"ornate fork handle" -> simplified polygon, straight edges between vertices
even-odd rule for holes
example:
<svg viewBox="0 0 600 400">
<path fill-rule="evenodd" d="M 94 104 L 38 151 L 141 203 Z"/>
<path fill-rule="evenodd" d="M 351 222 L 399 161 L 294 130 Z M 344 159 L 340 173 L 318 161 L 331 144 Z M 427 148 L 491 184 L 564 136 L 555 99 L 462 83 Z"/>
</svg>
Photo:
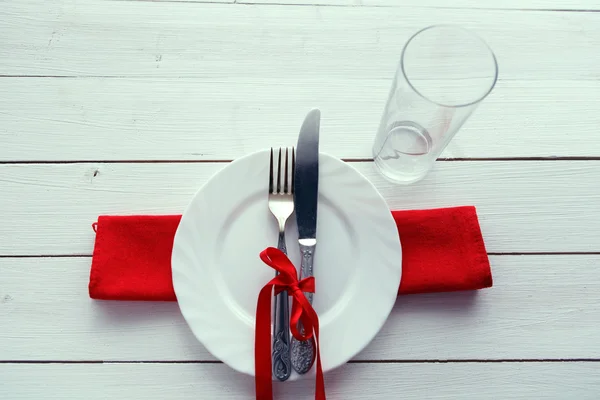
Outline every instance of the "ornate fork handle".
<svg viewBox="0 0 600 400">
<path fill-rule="evenodd" d="M 285 381 L 290 377 L 292 369 L 290 357 L 290 340 L 288 294 L 284 291 L 276 296 L 274 322 L 272 361 L 273 369 L 273 373 L 276 378 L 281 381 Z M 278 249 L 287 254 L 285 239 L 285 233 L 280 230 L 278 245 Z"/>
</svg>

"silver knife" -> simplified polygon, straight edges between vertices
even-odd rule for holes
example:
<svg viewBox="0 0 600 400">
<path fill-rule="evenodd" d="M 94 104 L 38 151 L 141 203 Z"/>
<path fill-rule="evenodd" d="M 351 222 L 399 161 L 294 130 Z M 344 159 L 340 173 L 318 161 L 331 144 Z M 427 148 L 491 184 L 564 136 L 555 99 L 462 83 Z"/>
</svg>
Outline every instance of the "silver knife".
<svg viewBox="0 0 600 400">
<path fill-rule="evenodd" d="M 316 243 L 318 189 L 319 167 L 318 169 L 319 148 L 320 110 L 314 108 L 307 114 L 301 128 L 296 149 L 296 159 L 294 175 L 294 201 L 299 237 L 299 243 L 301 258 L 301 266 L 300 279 L 313 275 L 313 259 Z M 297 373 L 303 374 L 309 371 L 314 363 L 315 347 L 314 340 L 302 341 L 292 338 L 291 347 L 291 360 L 292 366 Z M 313 293 L 305 293 L 308 300 L 312 303 Z"/>
</svg>

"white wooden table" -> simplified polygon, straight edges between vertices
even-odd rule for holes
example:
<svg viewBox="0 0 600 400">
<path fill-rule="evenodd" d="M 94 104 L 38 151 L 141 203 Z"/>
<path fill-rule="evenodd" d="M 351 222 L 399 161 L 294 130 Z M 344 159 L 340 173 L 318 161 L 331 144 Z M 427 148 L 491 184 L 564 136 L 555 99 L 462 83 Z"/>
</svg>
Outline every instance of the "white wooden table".
<svg viewBox="0 0 600 400">
<path fill-rule="evenodd" d="M 329 399 L 600 399 L 600 2 L 593 0 L 251 0 L 251 5 L 220 1 L 3 0 L 0 4 L 0 385 L 0 399 L 252 399 L 254 381 L 223 366 L 196 341 L 174 303 L 101 302 L 89 300 L 87 289 L 94 235 L 90 225 L 99 214 L 180 213 L 198 187 L 230 160 L 265 147 L 294 144 L 305 112 L 314 105 L 323 112 L 321 149 L 355 164 L 376 185 L 393 209 L 426 208 L 460 205 L 476 205 L 493 270 L 494 287 L 480 292 L 405 296 L 399 300 L 383 330 L 355 360 L 325 377 Z M 402 46 L 410 34 L 427 25 L 445 22 L 458 23 L 482 35 L 498 56 L 501 77 L 495 89 L 461 131 L 426 180 L 407 188 L 388 183 L 373 170 L 370 148 Z M 275 385 L 278 399 L 311 399 L 312 386 L 302 383 Z"/>
</svg>

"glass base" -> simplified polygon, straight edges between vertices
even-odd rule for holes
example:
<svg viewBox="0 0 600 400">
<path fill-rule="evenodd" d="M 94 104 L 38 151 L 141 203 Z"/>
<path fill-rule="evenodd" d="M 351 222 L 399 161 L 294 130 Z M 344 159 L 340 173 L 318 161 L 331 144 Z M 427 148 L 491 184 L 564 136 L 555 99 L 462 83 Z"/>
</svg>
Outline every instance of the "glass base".
<svg viewBox="0 0 600 400">
<path fill-rule="evenodd" d="M 390 126 L 384 136 L 383 143 L 374 145 L 373 152 L 373 156 L 375 164 L 384 177 L 393 182 L 397 183 L 406 184 L 413 183 L 422 179 L 427 173 L 435 160 L 430 153 L 432 145 L 432 140 L 427 130 L 417 123 L 410 121 L 398 121 Z"/>
<path fill-rule="evenodd" d="M 425 178 L 429 170 L 426 170 L 421 173 L 417 175 L 413 174 L 403 174 L 396 171 L 390 171 L 386 164 L 380 159 L 376 158 L 374 160 L 374 164 L 376 168 L 385 179 L 391 182 L 398 184 L 404 184 L 406 185 L 410 184 L 415 183 Z"/>
</svg>

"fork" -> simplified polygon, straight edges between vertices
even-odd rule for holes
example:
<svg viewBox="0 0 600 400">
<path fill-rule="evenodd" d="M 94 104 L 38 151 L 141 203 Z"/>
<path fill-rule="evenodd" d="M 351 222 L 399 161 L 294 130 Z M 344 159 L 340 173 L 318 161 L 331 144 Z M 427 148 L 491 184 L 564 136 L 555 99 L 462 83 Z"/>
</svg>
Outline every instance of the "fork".
<svg viewBox="0 0 600 400">
<path fill-rule="evenodd" d="M 278 249 L 287 254 L 285 239 L 285 228 L 286 222 L 294 210 L 293 194 L 294 180 L 295 152 L 292 146 L 291 157 L 286 147 L 285 154 L 285 169 L 282 171 L 282 151 L 280 147 L 277 165 L 276 178 L 274 171 L 273 149 L 271 147 L 268 206 L 271 212 L 278 221 L 279 229 Z M 292 370 L 290 356 L 290 340 L 288 294 L 284 291 L 276 296 L 274 315 L 273 338 L 272 363 L 274 376 L 280 381 L 286 381 L 290 376 Z M 282 185 L 282 172 L 284 176 Z M 291 169 L 287 168 L 291 163 Z"/>
</svg>

